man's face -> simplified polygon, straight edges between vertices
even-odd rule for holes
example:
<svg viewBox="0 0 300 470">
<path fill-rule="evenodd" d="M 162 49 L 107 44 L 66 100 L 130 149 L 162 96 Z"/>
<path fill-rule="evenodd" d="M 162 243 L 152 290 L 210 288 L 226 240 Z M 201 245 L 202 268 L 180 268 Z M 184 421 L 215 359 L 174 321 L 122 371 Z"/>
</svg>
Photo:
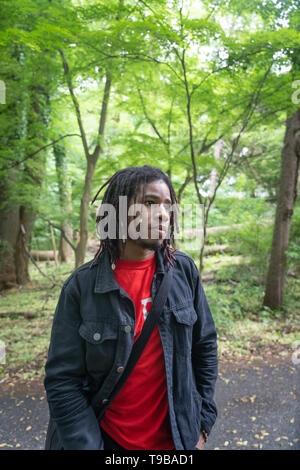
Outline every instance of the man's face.
<svg viewBox="0 0 300 470">
<path fill-rule="evenodd" d="M 138 220 L 139 210 L 134 213 L 137 215 L 129 215 L 128 220 L 128 238 L 132 240 L 139 245 L 146 249 L 159 250 L 164 239 L 168 237 L 168 232 L 171 214 L 170 210 L 172 205 L 170 192 L 168 186 L 163 180 L 157 180 L 150 183 L 146 184 L 145 188 L 144 205 L 142 208 L 142 220 L 137 230 L 141 234 L 134 241 L 130 235 L 130 225 L 134 219 Z M 141 204 L 142 202 L 143 184 L 141 184 L 137 195 L 136 204 Z M 133 197 L 129 202 L 128 209 L 135 202 Z"/>
</svg>

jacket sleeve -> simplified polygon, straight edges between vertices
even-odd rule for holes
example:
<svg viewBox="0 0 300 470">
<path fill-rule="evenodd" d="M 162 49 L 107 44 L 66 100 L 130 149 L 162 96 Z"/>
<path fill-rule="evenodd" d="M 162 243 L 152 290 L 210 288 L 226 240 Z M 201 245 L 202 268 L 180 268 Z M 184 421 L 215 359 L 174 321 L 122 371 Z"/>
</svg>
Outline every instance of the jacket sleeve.
<svg viewBox="0 0 300 470">
<path fill-rule="evenodd" d="M 198 319 L 193 328 L 192 362 L 196 383 L 197 389 L 202 398 L 201 427 L 209 434 L 215 422 L 217 415 L 217 408 L 213 398 L 215 390 L 215 384 L 217 379 L 218 369 L 217 334 L 214 322 L 200 279 L 197 267 L 194 264 L 194 285 L 195 289 L 194 294 L 194 306 Z"/>
<path fill-rule="evenodd" d="M 69 450 L 77 449 L 82 450 L 94 449 L 103 450 L 103 441 L 98 421 L 83 389 L 83 381 L 86 376 L 84 342 L 77 331 L 81 322 L 80 311 L 80 295 L 79 290 L 76 286 L 76 280 L 72 275 L 62 289 L 55 313 L 52 327 L 50 344 L 47 361 L 45 367 L 45 377 L 44 382 L 50 414 L 56 425 L 58 433 L 64 449 Z"/>
</svg>

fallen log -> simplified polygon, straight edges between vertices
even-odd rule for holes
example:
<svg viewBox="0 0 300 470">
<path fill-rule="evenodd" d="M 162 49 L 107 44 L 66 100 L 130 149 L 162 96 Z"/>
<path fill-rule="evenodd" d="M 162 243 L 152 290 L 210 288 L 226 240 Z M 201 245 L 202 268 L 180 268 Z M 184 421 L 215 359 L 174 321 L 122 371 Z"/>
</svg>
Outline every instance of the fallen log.
<svg viewBox="0 0 300 470">
<path fill-rule="evenodd" d="M 36 317 L 37 315 L 35 313 L 29 312 L 0 312 L 0 317 L 7 317 L 12 315 L 17 316 L 23 316 L 24 318 L 31 319 Z"/>
<path fill-rule="evenodd" d="M 217 279 L 212 273 L 211 275 L 208 274 L 201 277 L 203 278 L 201 280 L 204 282 L 208 282 L 217 280 Z"/>
<path fill-rule="evenodd" d="M 34 260 L 39 261 L 54 261 L 55 259 L 53 250 L 43 250 L 45 251 L 39 250 L 33 250 L 29 252 L 31 253 L 30 254 Z"/>
<path fill-rule="evenodd" d="M 247 227 L 248 223 L 244 222 L 245 223 L 239 224 L 226 225 L 211 227 L 206 227 L 206 239 L 209 239 L 210 236 L 213 235 L 219 234 L 227 231 L 234 230 L 238 230 L 242 228 Z M 180 230 L 179 235 L 174 234 L 179 238 L 184 234 L 184 237 L 189 239 L 195 237 L 202 237 L 203 235 L 203 228 L 187 229 L 183 230 L 181 227 Z M 263 225 L 266 227 L 275 221 L 271 220 L 266 220 L 263 222 L 257 222 L 261 225 Z"/>
<path fill-rule="evenodd" d="M 230 251 L 230 246 L 228 245 L 206 245 L 204 248 L 204 256 L 209 255 L 213 255 L 219 253 L 231 252 Z"/>
<path fill-rule="evenodd" d="M 207 236 L 212 235 L 232 230 L 238 230 L 244 227 L 245 227 L 246 224 L 231 224 L 233 225 L 223 226 L 208 227 L 207 226 L 206 231 Z"/>
</svg>

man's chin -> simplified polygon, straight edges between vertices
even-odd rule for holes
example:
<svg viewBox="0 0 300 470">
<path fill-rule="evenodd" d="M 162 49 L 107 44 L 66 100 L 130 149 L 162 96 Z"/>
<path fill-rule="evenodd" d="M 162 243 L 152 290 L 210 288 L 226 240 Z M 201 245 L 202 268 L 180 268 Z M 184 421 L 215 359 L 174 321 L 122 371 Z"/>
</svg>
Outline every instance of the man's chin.
<svg viewBox="0 0 300 470">
<path fill-rule="evenodd" d="M 139 245 L 145 249 L 153 250 L 154 251 L 158 251 L 161 249 L 162 245 L 162 240 L 148 240 L 141 239 L 137 240 L 137 242 Z"/>
</svg>

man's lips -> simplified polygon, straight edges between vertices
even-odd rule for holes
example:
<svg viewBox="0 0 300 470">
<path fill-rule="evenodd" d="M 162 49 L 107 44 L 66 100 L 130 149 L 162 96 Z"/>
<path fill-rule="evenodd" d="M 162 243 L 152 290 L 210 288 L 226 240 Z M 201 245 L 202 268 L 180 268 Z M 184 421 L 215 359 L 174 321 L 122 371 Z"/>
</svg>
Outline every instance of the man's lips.
<svg viewBox="0 0 300 470">
<path fill-rule="evenodd" d="M 165 235 L 167 232 L 168 228 L 164 226 L 160 226 L 158 227 L 150 227 L 150 229 L 154 232 L 158 232 L 160 236 L 161 235 Z"/>
</svg>

